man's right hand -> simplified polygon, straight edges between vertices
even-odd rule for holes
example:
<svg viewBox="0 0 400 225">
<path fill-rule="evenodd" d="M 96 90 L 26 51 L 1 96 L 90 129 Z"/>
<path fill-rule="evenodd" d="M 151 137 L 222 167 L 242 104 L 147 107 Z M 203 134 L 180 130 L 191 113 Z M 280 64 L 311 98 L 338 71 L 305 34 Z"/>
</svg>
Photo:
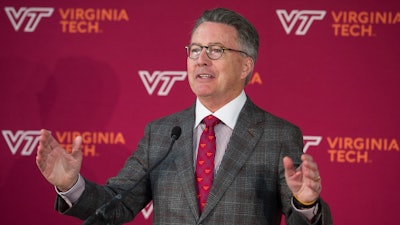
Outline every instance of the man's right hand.
<svg viewBox="0 0 400 225">
<path fill-rule="evenodd" d="M 56 186 L 59 190 L 63 192 L 67 191 L 77 182 L 82 162 L 82 139 L 80 136 L 76 137 L 73 143 L 71 152 L 69 152 L 62 147 L 51 134 L 52 133 L 48 131 L 43 129 L 41 131 L 38 149 L 37 150 L 36 163 L 41 172 L 46 179 L 52 184 Z"/>
</svg>

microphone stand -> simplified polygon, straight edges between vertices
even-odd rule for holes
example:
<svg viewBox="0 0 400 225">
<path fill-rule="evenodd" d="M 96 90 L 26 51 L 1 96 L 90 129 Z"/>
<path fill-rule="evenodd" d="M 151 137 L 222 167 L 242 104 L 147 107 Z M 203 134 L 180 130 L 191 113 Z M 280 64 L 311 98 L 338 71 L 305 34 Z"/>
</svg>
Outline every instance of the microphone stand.
<svg viewBox="0 0 400 225">
<path fill-rule="evenodd" d="M 173 146 L 176 140 L 180 137 L 181 133 L 181 128 L 177 126 L 172 129 L 171 136 L 171 142 L 167 152 L 166 153 L 160 160 L 149 169 L 147 173 L 143 176 L 131 187 L 123 192 L 118 194 L 114 196 L 112 200 L 104 204 L 96 210 L 94 214 L 93 214 L 88 218 L 84 221 L 83 225 L 91 225 L 98 221 L 100 225 L 101 224 L 111 225 L 114 223 L 110 223 L 110 219 L 108 213 L 111 210 L 115 208 L 117 204 L 118 204 L 124 200 L 128 194 L 132 191 L 142 182 L 144 178 L 148 176 L 156 167 L 160 165 L 163 160 L 167 157 Z"/>
</svg>

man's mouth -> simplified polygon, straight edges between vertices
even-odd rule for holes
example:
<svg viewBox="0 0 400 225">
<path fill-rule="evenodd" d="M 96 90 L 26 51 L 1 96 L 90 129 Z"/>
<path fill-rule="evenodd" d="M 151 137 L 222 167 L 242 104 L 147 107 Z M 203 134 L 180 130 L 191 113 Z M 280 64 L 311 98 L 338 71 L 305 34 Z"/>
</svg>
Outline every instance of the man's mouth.
<svg viewBox="0 0 400 225">
<path fill-rule="evenodd" d="M 207 78 L 212 78 L 213 76 L 209 74 L 200 74 L 196 77 L 204 79 Z"/>
</svg>

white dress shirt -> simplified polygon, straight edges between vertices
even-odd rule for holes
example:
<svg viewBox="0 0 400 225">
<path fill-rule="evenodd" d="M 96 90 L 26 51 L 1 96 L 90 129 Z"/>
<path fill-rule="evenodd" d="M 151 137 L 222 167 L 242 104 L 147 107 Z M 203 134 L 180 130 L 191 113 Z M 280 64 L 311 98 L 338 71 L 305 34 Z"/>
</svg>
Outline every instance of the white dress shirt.
<svg viewBox="0 0 400 225">
<path fill-rule="evenodd" d="M 235 126 L 241 110 L 245 103 L 247 98 L 243 90 L 240 95 L 230 102 L 224 106 L 213 113 L 208 110 L 197 98 L 196 103 L 196 107 L 195 111 L 196 115 L 194 128 L 193 135 L 193 149 L 195 150 L 194 154 L 194 167 L 195 169 L 196 160 L 198 149 L 198 144 L 202 133 L 205 128 L 205 124 L 200 122 L 208 115 L 212 115 L 218 118 L 221 122 L 214 127 L 214 129 L 216 136 L 216 153 L 214 161 L 215 165 L 214 172 L 214 177 L 217 173 L 226 149 L 233 130 Z"/>
</svg>

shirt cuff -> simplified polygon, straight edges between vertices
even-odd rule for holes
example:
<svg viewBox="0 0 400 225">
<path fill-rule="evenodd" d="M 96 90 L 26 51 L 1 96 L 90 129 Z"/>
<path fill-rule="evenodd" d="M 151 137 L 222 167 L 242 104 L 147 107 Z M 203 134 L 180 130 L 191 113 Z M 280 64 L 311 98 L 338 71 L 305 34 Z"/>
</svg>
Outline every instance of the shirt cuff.
<svg viewBox="0 0 400 225">
<path fill-rule="evenodd" d="M 294 206 L 293 199 L 293 197 L 291 203 L 293 208 L 298 212 L 299 212 L 305 216 L 309 221 L 313 221 L 311 220 L 317 215 L 319 207 L 319 204 L 317 204 L 314 206 L 310 208 L 306 209 L 298 209 Z"/>
<path fill-rule="evenodd" d="M 73 204 L 77 202 L 80 197 L 85 189 L 85 181 L 81 175 L 79 174 L 77 182 L 76 182 L 72 188 L 65 192 L 62 192 L 57 189 L 57 187 L 55 187 L 55 189 L 57 193 L 60 197 L 64 199 L 64 201 L 70 206 L 68 207 L 72 207 Z"/>
</svg>

